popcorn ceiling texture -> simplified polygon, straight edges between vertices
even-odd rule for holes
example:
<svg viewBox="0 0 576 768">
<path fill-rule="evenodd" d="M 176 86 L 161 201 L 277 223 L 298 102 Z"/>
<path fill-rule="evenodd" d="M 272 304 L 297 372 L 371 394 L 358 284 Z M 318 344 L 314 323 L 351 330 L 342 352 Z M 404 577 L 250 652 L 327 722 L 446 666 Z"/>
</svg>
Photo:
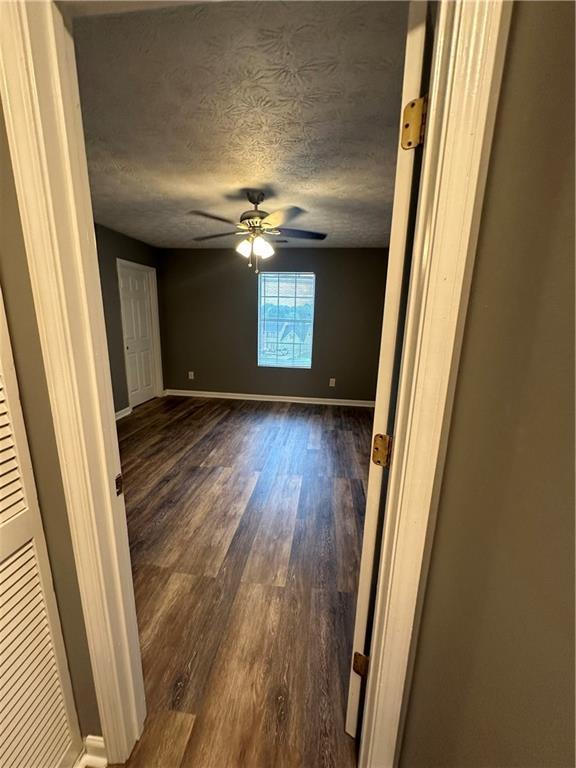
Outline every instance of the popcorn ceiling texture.
<svg viewBox="0 0 576 768">
<path fill-rule="evenodd" d="M 291 225 L 329 233 L 325 242 L 305 242 L 306 247 L 386 247 L 389 239 L 408 3 L 392 2 L 227 2 L 169 7 L 158 10 L 78 18 L 74 27 L 83 117 L 95 221 L 157 247 L 192 247 L 194 237 L 226 231 L 227 225 L 189 215 L 189 210 L 200 208 L 235 220 L 248 206 L 237 193 L 240 188 L 270 186 L 276 195 L 263 206 L 268 212 L 285 205 L 299 205 L 308 211 Z M 201 244 L 219 248 L 236 245 L 234 236 Z M 292 240 L 289 248 L 305 244 Z"/>
</svg>

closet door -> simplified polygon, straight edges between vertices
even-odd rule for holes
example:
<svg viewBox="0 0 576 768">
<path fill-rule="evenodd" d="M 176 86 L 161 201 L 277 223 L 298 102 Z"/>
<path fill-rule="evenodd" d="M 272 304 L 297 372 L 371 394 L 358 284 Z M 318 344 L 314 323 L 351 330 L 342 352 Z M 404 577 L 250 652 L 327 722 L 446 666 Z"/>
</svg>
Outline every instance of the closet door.
<svg viewBox="0 0 576 768">
<path fill-rule="evenodd" d="M 0 767 L 5 768 L 68 768 L 74 764 L 82 748 L 49 564 L 22 415 L 3 301 L 0 293 Z"/>
<path fill-rule="evenodd" d="M 157 387 L 155 376 L 157 351 L 154 343 L 152 301 L 152 283 L 151 274 L 155 269 L 146 266 L 117 259 L 117 266 L 119 283 L 127 383 L 130 407 L 134 407 L 156 397 Z"/>
</svg>

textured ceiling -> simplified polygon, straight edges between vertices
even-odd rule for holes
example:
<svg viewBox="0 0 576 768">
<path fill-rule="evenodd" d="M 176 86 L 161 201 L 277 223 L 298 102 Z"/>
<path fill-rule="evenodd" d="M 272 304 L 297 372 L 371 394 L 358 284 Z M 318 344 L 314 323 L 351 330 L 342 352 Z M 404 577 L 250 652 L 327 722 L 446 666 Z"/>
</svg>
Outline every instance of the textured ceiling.
<svg viewBox="0 0 576 768">
<path fill-rule="evenodd" d="M 262 206 L 268 211 L 291 204 L 307 210 L 292 226 L 327 232 L 324 242 L 291 241 L 291 245 L 379 247 L 388 245 L 390 225 L 404 49 L 407 3 L 393 2 L 229 2 L 183 5 L 136 13 L 78 18 L 74 26 L 82 107 L 95 219 L 100 223 L 159 247 L 192 247 L 194 237 L 227 230 L 227 226 L 190 215 L 190 209 L 202 209 L 236 220 L 247 207 L 235 192 L 242 187 L 270 187 L 276 195 Z M 201 247 L 221 247 L 235 243 L 234 237 L 205 242 Z"/>
</svg>

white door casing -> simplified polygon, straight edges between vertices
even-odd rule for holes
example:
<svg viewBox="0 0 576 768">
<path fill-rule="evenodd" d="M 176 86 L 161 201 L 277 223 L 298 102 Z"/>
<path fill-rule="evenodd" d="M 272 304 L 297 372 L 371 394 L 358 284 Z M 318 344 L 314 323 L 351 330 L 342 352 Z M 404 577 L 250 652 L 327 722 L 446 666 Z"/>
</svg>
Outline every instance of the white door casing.
<svg viewBox="0 0 576 768">
<path fill-rule="evenodd" d="M 120 296 L 127 386 L 130 407 L 134 407 L 162 393 L 162 387 L 159 379 L 161 367 L 157 304 L 156 275 L 154 268 L 123 260 L 117 258 L 117 268 Z"/>
<path fill-rule="evenodd" d="M 65 495 L 89 651 L 107 757 L 111 763 L 124 763 L 141 733 L 146 711 L 124 500 L 116 493 L 115 480 L 121 469 L 114 412 L 110 372 L 81 114 L 73 39 L 54 1 L 0 3 L 0 89 L 24 240 Z"/>
<path fill-rule="evenodd" d="M 414 150 L 406 151 L 400 147 L 402 119 L 399 126 L 395 185 L 380 350 L 373 428 L 373 434 L 385 434 L 387 430 L 395 360 L 404 269 L 408 244 L 409 219 L 413 201 Z M 353 652 L 365 653 L 366 636 L 375 560 L 384 471 L 382 467 L 370 462 L 355 621 L 353 645 Z M 420 96 L 426 38 L 427 1 L 413 0 L 409 7 L 402 94 L 402 109 L 411 100 Z M 351 667 L 346 718 L 346 730 L 351 736 L 356 736 L 362 684 L 361 679 Z"/>
<path fill-rule="evenodd" d="M 3 301 L 0 292 L 0 765 L 21 768 L 43 765 L 47 768 L 69 768 L 81 752 L 82 746 L 42 525 L 26 436 Z"/>
<path fill-rule="evenodd" d="M 444 0 L 439 4 L 431 71 L 426 132 L 412 255 L 412 263 L 394 429 L 394 442 L 386 500 L 362 734 L 358 768 L 393 768 L 400 758 L 404 714 L 409 694 L 421 611 L 443 471 L 480 220 L 513 3 L 503 0 Z"/>
</svg>

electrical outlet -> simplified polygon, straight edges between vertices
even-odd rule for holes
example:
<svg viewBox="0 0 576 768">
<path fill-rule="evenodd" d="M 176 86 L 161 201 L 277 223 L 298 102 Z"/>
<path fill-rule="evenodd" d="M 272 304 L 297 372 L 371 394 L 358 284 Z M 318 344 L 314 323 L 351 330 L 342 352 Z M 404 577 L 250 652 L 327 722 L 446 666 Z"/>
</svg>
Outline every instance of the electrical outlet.
<svg viewBox="0 0 576 768">
<path fill-rule="evenodd" d="M 334 378 L 330 378 L 329 381 L 329 387 L 335 387 L 336 385 L 336 379 Z"/>
<path fill-rule="evenodd" d="M 194 375 L 194 371 L 188 371 L 188 379 L 190 380 L 194 380 L 195 376 Z"/>
</svg>

